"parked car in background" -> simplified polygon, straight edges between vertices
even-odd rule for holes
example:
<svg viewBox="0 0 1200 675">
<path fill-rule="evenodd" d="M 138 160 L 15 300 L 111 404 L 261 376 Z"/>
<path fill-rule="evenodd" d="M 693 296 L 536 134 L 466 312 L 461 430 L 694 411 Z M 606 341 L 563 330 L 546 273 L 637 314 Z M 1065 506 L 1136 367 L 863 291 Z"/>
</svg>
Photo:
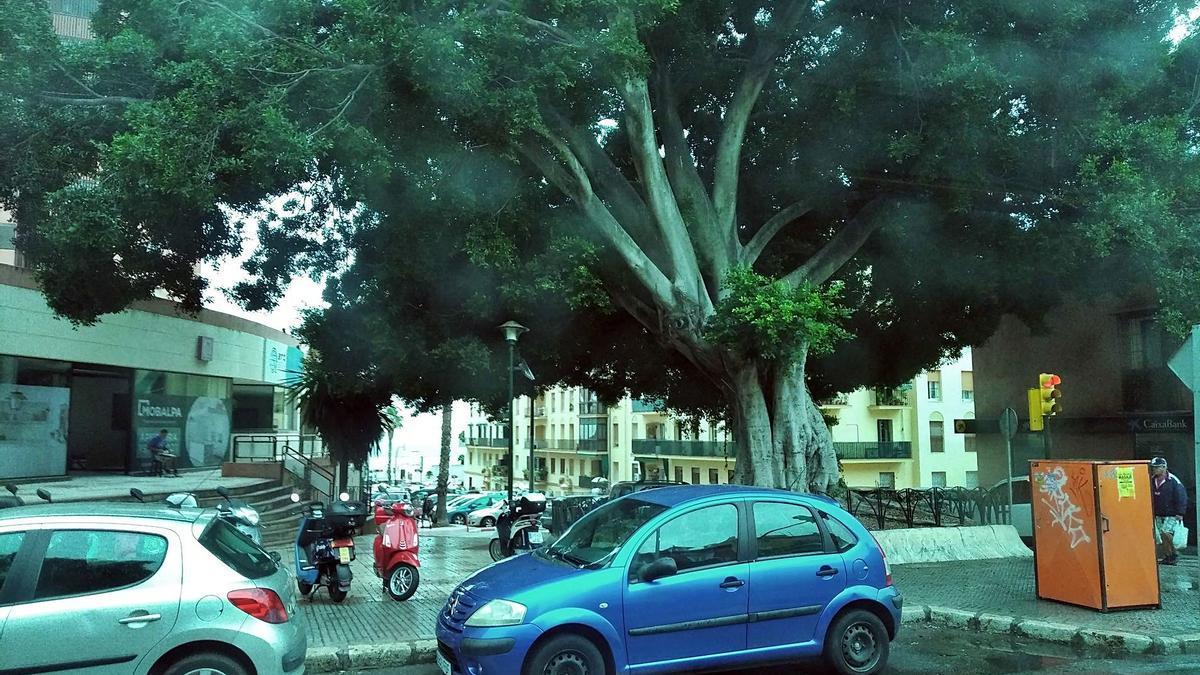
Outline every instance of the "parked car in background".
<svg viewBox="0 0 1200 675">
<path fill-rule="evenodd" d="M 1007 483 L 1012 480 L 1013 502 L 1010 522 L 1014 527 L 1018 534 L 1027 545 L 1033 547 L 1032 492 L 1029 477 L 1025 476 L 1014 476 L 1010 479 L 1001 481 L 988 490 L 994 504 L 998 505 L 1001 515 L 1007 506 L 1008 492 Z"/>
<path fill-rule="evenodd" d="M 213 511 L 134 503 L 65 503 L 0 509 L 0 616 L 7 615 L 0 638 L 0 672 L 86 672 L 96 675 L 154 675 L 281 673 L 303 673 L 307 646 L 306 630 L 298 611 L 296 589 L 291 574 L 273 557 Z"/>
<path fill-rule="evenodd" d="M 507 502 L 506 498 L 501 500 L 486 507 L 470 512 L 467 516 L 467 525 L 471 527 L 492 527 L 496 525 L 497 519 L 502 509 L 506 507 Z"/>
<path fill-rule="evenodd" d="M 619 482 L 612 485 L 609 491 L 609 497 L 614 499 L 643 490 L 669 486 L 685 485 L 689 484 L 683 481 L 661 480 L 641 480 L 639 481 L 631 481 Z"/>
<path fill-rule="evenodd" d="M 472 512 L 492 505 L 504 500 L 507 495 L 501 491 L 484 495 L 473 496 L 459 501 L 452 509 L 448 504 L 447 509 L 448 522 L 452 524 L 467 524 L 467 515 Z"/>
<path fill-rule="evenodd" d="M 553 544 L 526 555 L 512 557 L 478 571 L 455 588 L 439 616 L 437 661 L 444 672 L 523 673 L 687 672 L 748 668 L 820 656 L 837 672 L 874 675 L 883 671 L 899 625 L 902 602 L 883 552 L 869 532 L 831 499 L 777 490 L 725 485 L 663 487 L 608 501 L 582 517 Z M 554 668 L 569 662 L 571 670 Z"/>
</svg>

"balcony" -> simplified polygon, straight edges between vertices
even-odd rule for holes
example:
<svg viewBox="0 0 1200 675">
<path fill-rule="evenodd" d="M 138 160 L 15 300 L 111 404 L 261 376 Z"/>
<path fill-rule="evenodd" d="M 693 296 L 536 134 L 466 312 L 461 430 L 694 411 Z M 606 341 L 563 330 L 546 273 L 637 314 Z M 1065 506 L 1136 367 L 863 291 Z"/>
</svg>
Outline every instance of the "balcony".
<svg viewBox="0 0 1200 675">
<path fill-rule="evenodd" d="M 534 407 L 534 417 L 544 417 L 546 413 L 546 409 L 544 405 L 540 404 L 536 404 Z"/>
<path fill-rule="evenodd" d="M 896 388 L 876 388 L 873 392 L 873 402 L 872 407 L 877 408 L 901 408 L 909 406 L 908 395 L 911 387 L 900 387 Z"/>
<path fill-rule="evenodd" d="M 660 399 L 654 400 L 644 400 L 638 399 L 632 401 L 632 413 L 665 413 L 666 409 L 665 402 Z"/>
<path fill-rule="evenodd" d="M 507 438 L 468 438 L 468 446 L 478 447 L 499 448 L 507 448 L 509 441 Z"/>
<path fill-rule="evenodd" d="M 704 458 L 733 458 L 736 454 L 736 448 L 731 442 L 717 441 L 690 441 L 651 439 L 633 439 L 632 444 L 633 456 L 660 456 L 658 455 Z"/>
<path fill-rule="evenodd" d="M 847 407 L 849 403 L 847 394 L 839 394 L 835 396 L 827 399 L 821 400 L 817 402 L 818 406 L 822 408 L 834 408 Z"/>
<path fill-rule="evenodd" d="M 578 410 L 580 415 L 603 415 L 607 414 L 607 407 L 598 401 L 580 401 Z"/>
<path fill-rule="evenodd" d="M 606 453 L 608 450 L 608 439 L 604 438 L 594 438 L 592 439 L 580 439 L 577 443 L 577 452 L 584 453 Z"/>
<path fill-rule="evenodd" d="M 899 460 L 912 458 L 912 444 L 909 440 L 899 442 L 834 442 L 835 453 L 838 458 L 844 460 Z"/>
</svg>

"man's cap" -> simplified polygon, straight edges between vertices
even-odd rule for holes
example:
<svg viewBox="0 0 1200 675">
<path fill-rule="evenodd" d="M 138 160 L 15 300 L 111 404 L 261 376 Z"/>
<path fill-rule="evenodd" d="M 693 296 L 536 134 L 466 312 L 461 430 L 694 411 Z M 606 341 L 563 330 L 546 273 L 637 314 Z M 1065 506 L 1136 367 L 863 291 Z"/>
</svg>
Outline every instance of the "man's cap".
<svg viewBox="0 0 1200 675">
<path fill-rule="evenodd" d="M 1150 461 L 1150 466 L 1156 468 L 1163 467 L 1163 468 L 1167 467 L 1167 462 L 1165 458 L 1161 457 L 1155 457 Z"/>
</svg>

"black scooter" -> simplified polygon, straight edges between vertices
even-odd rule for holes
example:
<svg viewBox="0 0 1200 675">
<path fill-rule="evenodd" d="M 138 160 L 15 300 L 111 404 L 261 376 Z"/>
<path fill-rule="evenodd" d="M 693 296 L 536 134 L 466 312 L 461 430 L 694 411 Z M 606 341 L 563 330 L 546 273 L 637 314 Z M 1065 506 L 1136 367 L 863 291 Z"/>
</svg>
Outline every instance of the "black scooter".
<svg viewBox="0 0 1200 675">
<path fill-rule="evenodd" d="M 537 549 L 544 543 L 544 534 L 541 530 L 540 517 L 546 507 L 545 495 L 536 493 L 529 493 L 516 499 L 514 506 L 510 509 L 506 507 L 497 517 L 497 537 L 492 539 L 489 545 L 489 554 L 495 562 L 516 554 Z"/>
<path fill-rule="evenodd" d="M 311 501 L 306 506 L 295 544 L 296 578 L 300 595 L 309 596 L 317 587 L 326 586 L 332 602 L 341 603 L 348 594 L 353 576 L 349 565 L 356 557 L 353 536 L 362 528 L 368 514 L 365 503 L 349 501 L 349 495 L 343 493 L 327 510 L 321 501 Z M 293 493 L 292 499 L 296 504 L 301 501 L 299 494 Z"/>
</svg>

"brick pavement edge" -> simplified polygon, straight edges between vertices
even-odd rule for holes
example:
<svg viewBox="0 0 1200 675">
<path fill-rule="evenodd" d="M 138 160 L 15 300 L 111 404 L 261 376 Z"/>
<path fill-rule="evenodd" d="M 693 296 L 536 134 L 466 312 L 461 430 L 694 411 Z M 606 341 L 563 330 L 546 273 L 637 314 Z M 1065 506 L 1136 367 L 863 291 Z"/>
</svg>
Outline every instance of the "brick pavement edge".
<svg viewBox="0 0 1200 675">
<path fill-rule="evenodd" d="M 367 669 L 389 667 L 400 667 L 433 663 L 435 659 L 436 647 L 436 639 L 423 639 L 411 641 L 375 644 L 359 644 L 337 647 L 317 647 L 309 649 L 305 660 L 306 670 L 313 674 L 337 672 L 354 669 Z"/>
</svg>

